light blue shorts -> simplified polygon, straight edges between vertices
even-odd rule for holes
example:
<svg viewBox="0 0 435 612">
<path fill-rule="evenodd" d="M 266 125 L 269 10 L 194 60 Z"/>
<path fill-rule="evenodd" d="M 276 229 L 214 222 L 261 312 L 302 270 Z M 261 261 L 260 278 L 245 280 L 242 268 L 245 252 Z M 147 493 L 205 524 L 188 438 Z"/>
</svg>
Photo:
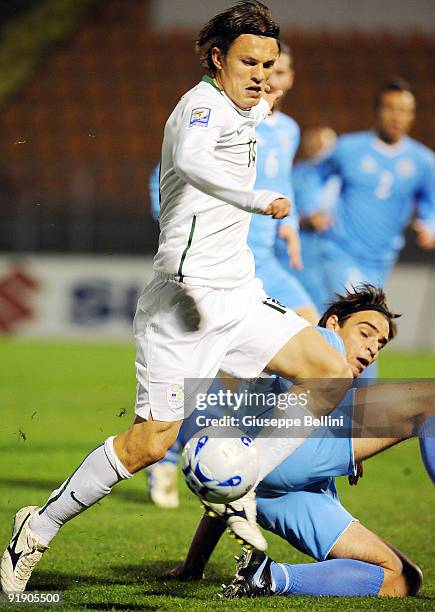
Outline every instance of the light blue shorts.
<svg viewBox="0 0 435 612">
<path fill-rule="evenodd" d="M 332 418 L 343 414 L 345 424 L 340 437 L 335 437 L 326 431 L 324 436 L 318 434 L 309 438 L 294 453 L 267 476 L 257 488 L 257 511 L 258 521 L 261 526 L 285 539 L 298 550 L 320 561 L 325 559 L 334 545 L 353 520 L 357 520 L 341 505 L 335 485 L 334 477 L 355 474 L 352 440 L 352 421 L 353 407 L 350 402 L 347 406 L 338 408 L 331 414 Z"/>
<path fill-rule="evenodd" d="M 288 271 L 281 265 L 277 259 L 272 259 L 266 263 L 256 262 L 256 276 L 262 280 L 264 289 L 268 296 L 277 300 L 289 309 L 296 310 L 301 307 L 314 306 L 312 300 L 302 285 L 292 273 L 289 267 Z"/>
</svg>

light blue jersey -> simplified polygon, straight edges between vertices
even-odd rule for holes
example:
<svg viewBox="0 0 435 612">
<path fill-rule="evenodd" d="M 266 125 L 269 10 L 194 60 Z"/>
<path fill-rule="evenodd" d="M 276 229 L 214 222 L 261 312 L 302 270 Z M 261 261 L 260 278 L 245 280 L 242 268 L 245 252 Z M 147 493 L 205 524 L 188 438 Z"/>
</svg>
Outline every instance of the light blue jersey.
<svg viewBox="0 0 435 612">
<path fill-rule="evenodd" d="M 343 135 L 338 139 L 336 148 L 323 165 L 325 176 L 338 173 L 342 180 L 341 199 L 336 214 L 336 222 L 330 234 L 331 239 L 350 255 L 373 266 L 392 266 L 404 244 L 403 232 L 411 219 L 415 205 L 418 218 L 430 227 L 435 235 L 434 155 L 427 147 L 406 136 L 396 145 L 387 145 L 371 131 Z"/>
<path fill-rule="evenodd" d="M 296 309 L 302 306 L 312 305 L 312 301 L 290 270 L 282 267 L 276 257 L 275 250 L 275 244 L 280 223 L 296 226 L 298 224 L 291 178 L 293 160 L 300 142 L 300 131 L 296 122 L 288 116 L 280 112 L 275 112 L 256 128 L 257 150 L 257 168 L 256 189 L 272 189 L 286 196 L 293 204 L 291 215 L 283 221 L 275 220 L 268 216 L 260 215 L 252 215 L 248 237 L 248 244 L 253 251 L 256 267 L 256 274 L 263 282 L 265 290 L 268 294 L 290 308 Z"/>
<path fill-rule="evenodd" d="M 314 286 L 318 288 L 315 297 L 316 304 L 321 312 L 335 292 L 343 292 L 344 288 L 364 281 L 380 286 L 384 285 L 404 243 L 404 232 L 414 213 L 435 236 L 434 157 L 432 151 L 407 136 L 395 145 L 388 145 L 380 140 L 374 132 L 368 131 L 344 135 L 340 137 L 334 150 L 323 162 L 316 167 L 317 172 L 310 177 L 310 189 L 319 178 L 326 181 L 332 176 L 338 176 L 341 181 L 340 197 L 335 212 L 335 224 L 330 230 L 315 237 L 307 237 L 314 243 L 312 251 L 318 254 L 306 262 L 306 272 L 298 277 L 308 291 Z M 308 215 L 310 211 L 309 189 L 296 195 L 297 205 Z M 308 248 L 307 257 L 311 254 Z"/>
</svg>

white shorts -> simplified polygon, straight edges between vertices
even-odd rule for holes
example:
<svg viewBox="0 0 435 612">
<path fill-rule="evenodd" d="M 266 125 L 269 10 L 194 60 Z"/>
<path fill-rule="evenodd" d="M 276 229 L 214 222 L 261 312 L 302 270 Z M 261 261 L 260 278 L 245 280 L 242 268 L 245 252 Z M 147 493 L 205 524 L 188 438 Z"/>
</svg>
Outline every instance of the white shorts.
<svg viewBox="0 0 435 612">
<path fill-rule="evenodd" d="M 214 378 L 220 369 L 237 378 L 251 379 L 258 377 L 277 352 L 294 336 L 309 325 L 307 321 L 269 298 L 263 290 L 261 281 L 256 278 L 243 286 L 232 289 L 220 289 L 187 286 L 157 273 L 140 296 L 134 321 L 134 332 L 136 344 L 136 365 L 137 389 L 135 413 L 146 420 L 151 412 L 154 421 L 176 421 L 184 418 L 189 399 L 184 392 L 185 379 L 201 380 Z M 195 331 L 187 331 L 184 323 L 185 315 L 185 303 L 180 298 L 180 289 L 193 298 L 201 318 L 199 329 Z"/>
</svg>

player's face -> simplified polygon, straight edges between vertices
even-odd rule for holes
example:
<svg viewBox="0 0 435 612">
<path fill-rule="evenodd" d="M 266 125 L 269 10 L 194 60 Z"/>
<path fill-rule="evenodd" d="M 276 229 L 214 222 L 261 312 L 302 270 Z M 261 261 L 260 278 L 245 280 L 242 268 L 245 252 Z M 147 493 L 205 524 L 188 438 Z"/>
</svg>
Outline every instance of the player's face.
<svg viewBox="0 0 435 612">
<path fill-rule="evenodd" d="M 246 110 L 258 104 L 265 89 L 266 83 L 279 52 L 277 41 L 273 38 L 248 34 L 242 34 L 232 43 L 225 56 L 216 47 L 212 51 L 212 58 L 217 69 L 216 82 L 224 91 L 234 104 L 240 108 Z"/>
<path fill-rule="evenodd" d="M 348 362 L 352 370 L 354 377 L 360 376 L 365 369 L 374 361 L 379 352 L 388 341 L 389 329 L 389 323 L 384 315 L 376 311 L 365 311 L 352 314 L 342 326 L 335 329 L 342 339 L 344 343 Z"/>
<path fill-rule="evenodd" d="M 268 82 L 271 92 L 279 90 L 283 90 L 283 96 L 292 88 L 294 80 L 294 72 L 292 65 L 291 57 L 286 53 L 281 53 L 278 57 L 273 66 Z"/>
<path fill-rule="evenodd" d="M 415 117 L 415 100 L 413 95 L 409 92 L 405 91 L 401 92 L 392 91 L 383 94 L 378 108 L 376 117 L 377 121 L 377 130 L 381 138 L 386 142 L 393 144 L 397 142 L 405 135 L 409 132 Z"/>
</svg>

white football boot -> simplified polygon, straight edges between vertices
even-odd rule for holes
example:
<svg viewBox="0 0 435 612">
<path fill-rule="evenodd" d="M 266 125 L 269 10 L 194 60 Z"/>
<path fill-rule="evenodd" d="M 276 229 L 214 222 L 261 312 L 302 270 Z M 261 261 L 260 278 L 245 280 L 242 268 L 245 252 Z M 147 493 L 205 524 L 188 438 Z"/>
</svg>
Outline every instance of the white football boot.
<svg viewBox="0 0 435 612">
<path fill-rule="evenodd" d="M 241 544 L 247 547 L 251 547 L 264 552 L 267 548 L 267 542 L 262 534 L 256 521 L 256 504 L 255 493 L 252 489 L 246 495 L 239 499 L 226 504 L 220 504 L 202 500 L 204 506 L 206 511 L 209 516 L 217 516 L 226 522 L 228 532 Z"/>
<path fill-rule="evenodd" d="M 178 476 L 177 466 L 170 462 L 155 463 L 147 469 L 148 485 L 149 494 L 152 501 L 158 507 L 170 509 L 179 507 Z"/>
<path fill-rule="evenodd" d="M 1 577 L 1 587 L 4 592 L 23 592 L 34 568 L 41 558 L 43 553 L 48 547 L 38 543 L 28 527 L 29 520 L 34 513 L 40 509 L 36 506 L 28 506 L 21 509 L 16 513 L 13 528 L 12 537 L 10 542 L 2 557 L 0 569 Z"/>
</svg>

